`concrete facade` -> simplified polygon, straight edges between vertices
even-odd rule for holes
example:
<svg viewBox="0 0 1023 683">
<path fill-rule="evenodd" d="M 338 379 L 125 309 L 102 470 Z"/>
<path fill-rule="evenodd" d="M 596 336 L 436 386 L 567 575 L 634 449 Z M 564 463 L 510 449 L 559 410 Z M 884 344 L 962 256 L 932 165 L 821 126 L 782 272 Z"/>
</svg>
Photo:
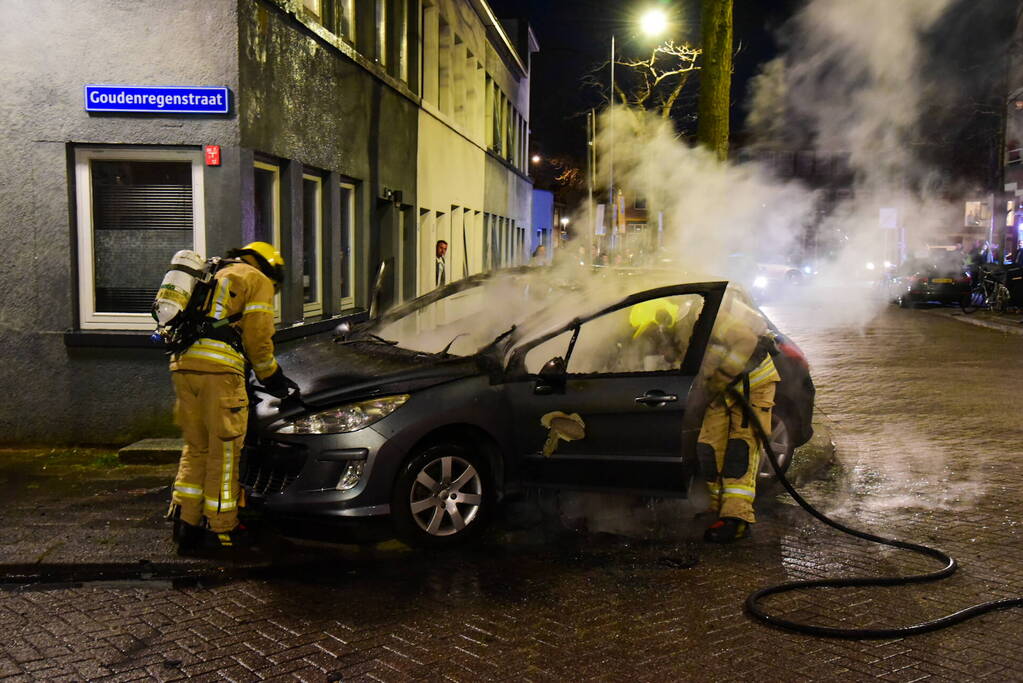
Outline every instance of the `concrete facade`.
<svg viewBox="0 0 1023 683">
<path fill-rule="evenodd" d="M 139 438 L 176 435 L 171 419 L 173 397 L 162 349 L 148 339 L 155 325 L 145 312 L 173 251 L 188 247 L 210 256 L 259 238 L 275 242 L 289 266 L 288 281 L 278 300 L 278 345 L 332 329 L 340 319 L 365 317 L 376 273 L 385 265 L 379 303 L 384 307 L 432 288 L 434 242 L 440 215 L 453 247 L 452 278 L 525 258 L 511 249 L 513 233 L 528 231 L 531 184 L 524 172 L 528 121 L 528 52 L 536 43 L 527 41 L 524 58 L 482 0 L 447 0 L 436 5 L 412 0 L 181 0 L 175 3 L 86 0 L 79 2 L 14 0 L 0 4 L 0 20 L 9 30 L 1 44 L 0 140 L 10 157 L 0 173 L 0 233 L 15 255 L 0 267 L 5 285 L 0 296 L 0 341 L 5 351 L 0 377 L 12 390 L 0 414 L 0 443 L 123 445 Z M 226 86 L 231 105 L 227 114 L 99 113 L 85 111 L 84 85 Z M 174 229 L 161 233 L 146 193 L 170 188 L 177 192 Z M 423 19 L 446 16 L 445 98 L 441 103 L 438 31 L 423 40 Z M 109 223 L 110 201 L 95 193 L 110 192 L 111 183 L 147 208 L 118 204 L 118 222 Z M 137 179 L 162 163 L 192 179 L 169 185 Z M 487 108 L 486 87 L 500 85 L 503 109 Z M 130 307 L 110 309 L 103 298 L 111 286 Z M 488 228 L 505 241 L 500 258 L 492 257 Z M 219 146 L 220 165 L 203 163 L 209 145 Z M 487 146 L 494 115 L 507 128 Z M 433 84 L 432 102 L 420 97 L 425 80 Z"/>
<path fill-rule="evenodd" d="M 449 281 L 498 266 L 519 264 L 527 261 L 532 182 L 527 175 L 529 96 L 529 56 L 536 48 L 535 38 L 518 47 L 482 1 L 439 0 L 424 8 L 422 45 L 423 49 L 422 104 L 419 115 L 418 157 L 418 251 L 420 267 L 417 294 L 436 287 L 435 270 L 424 265 L 434 263 L 436 242 L 443 239 L 449 246 L 445 264 Z"/>
<path fill-rule="evenodd" d="M 256 238 L 255 164 L 276 168 L 279 247 L 291 271 L 278 306 L 282 323 L 277 342 L 330 327 L 340 318 L 366 309 L 369 274 L 380 261 L 401 259 L 396 217 L 414 207 L 417 100 L 415 78 L 410 86 L 353 47 L 316 30 L 300 2 L 183 0 L 178 2 L 3 2 L 0 15 L 8 34 L 0 46 L 3 62 L 3 146 L 11 153 L 0 189 L 1 234 L 14 250 L 3 266 L 4 285 L 0 308 L 0 338 L 5 354 L 0 377 L 12 389 L 0 414 L 2 443 L 128 443 L 142 437 L 176 435 L 171 419 L 172 394 L 164 351 L 147 340 L 154 325 L 142 315 L 109 327 L 85 322 L 90 297 L 82 297 L 81 272 L 95 266 L 81 248 L 83 203 L 90 204 L 89 193 L 78 193 L 83 154 L 106 153 L 116 156 L 165 150 L 193 155 L 194 247 L 208 256 Z M 88 113 L 82 92 L 86 84 L 227 86 L 233 101 L 228 115 L 200 116 L 135 113 Z M 322 284 L 320 311 L 311 315 L 303 299 L 303 179 L 320 187 L 321 244 L 316 269 Z M 343 219 L 352 223 L 355 278 L 342 298 L 340 226 Z M 220 145 L 221 166 L 203 166 L 204 145 Z M 341 182 L 351 189 L 353 212 L 345 212 Z M 159 258 L 168 264 L 173 251 Z M 36 42 L 47 35 L 45 49 Z"/>
</svg>

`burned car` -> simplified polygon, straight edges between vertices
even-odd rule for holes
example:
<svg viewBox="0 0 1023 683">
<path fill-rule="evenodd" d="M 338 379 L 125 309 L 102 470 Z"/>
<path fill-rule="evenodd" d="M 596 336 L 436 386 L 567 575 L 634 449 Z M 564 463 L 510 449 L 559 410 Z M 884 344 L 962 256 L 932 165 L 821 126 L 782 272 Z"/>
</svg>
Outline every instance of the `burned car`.
<svg viewBox="0 0 1023 683">
<path fill-rule="evenodd" d="M 466 540 L 482 530 L 502 497 L 532 486 L 620 492 L 660 497 L 688 497 L 704 484 L 694 450 L 706 401 L 698 375 L 718 308 L 731 286 L 724 282 L 668 284 L 607 276 L 586 284 L 556 282 L 527 268 L 470 277 L 444 286 L 334 338 L 308 341 L 280 354 L 281 363 L 302 388 L 301 398 L 261 412 L 259 423 L 249 433 L 240 475 L 251 505 L 290 534 L 359 541 L 394 535 L 418 545 L 441 545 Z M 772 441 L 786 464 L 794 448 L 810 439 L 814 388 L 802 353 L 779 332 L 776 360 L 782 379 L 777 391 Z"/>
</svg>

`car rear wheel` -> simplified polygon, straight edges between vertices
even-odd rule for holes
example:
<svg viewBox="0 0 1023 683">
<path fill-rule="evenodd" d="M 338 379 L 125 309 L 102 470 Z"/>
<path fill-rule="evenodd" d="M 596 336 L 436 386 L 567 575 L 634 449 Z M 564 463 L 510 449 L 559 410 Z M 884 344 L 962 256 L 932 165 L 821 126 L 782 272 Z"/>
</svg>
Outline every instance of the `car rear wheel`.
<svg viewBox="0 0 1023 683">
<path fill-rule="evenodd" d="M 485 456 L 451 442 L 430 447 L 412 458 L 400 472 L 392 497 L 391 510 L 399 538 L 413 545 L 428 547 L 440 547 L 459 544 L 477 536 L 487 524 L 494 502 L 494 490 Z"/>
<path fill-rule="evenodd" d="M 783 473 L 787 471 L 791 463 L 794 449 L 792 442 L 791 433 L 784 419 L 775 412 L 772 417 L 771 447 L 777 457 L 780 468 Z M 761 481 L 778 479 L 775 471 L 765 451 L 761 459 L 759 477 Z"/>
</svg>

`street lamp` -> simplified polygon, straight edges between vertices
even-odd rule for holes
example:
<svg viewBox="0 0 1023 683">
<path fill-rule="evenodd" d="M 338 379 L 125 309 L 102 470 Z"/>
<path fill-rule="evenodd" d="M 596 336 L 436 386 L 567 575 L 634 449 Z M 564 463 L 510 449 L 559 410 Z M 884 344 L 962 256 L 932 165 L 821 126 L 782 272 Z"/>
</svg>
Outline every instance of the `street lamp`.
<svg viewBox="0 0 1023 683">
<path fill-rule="evenodd" d="M 614 226 L 615 210 L 617 206 L 614 185 L 615 127 L 614 122 L 615 70 L 616 37 L 613 32 L 611 36 L 610 73 L 610 125 L 611 129 L 609 169 L 609 195 L 610 199 L 609 208 L 609 215 L 612 219 L 612 245 L 614 238 Z M 638 22 L 641 32 L 648 37 L 656 37 L 664 33 L 669 27 L 668 15 L 661 9 L 655 7 L 647 9 L 640 17 Z"/>
<path fill-rule="evenodd" d="M 668 26 L 668 18 L 666 13 L 662 10 L 658 8 L 651 8 L 642 14 L 639 21 L 641 31 L 648 36 L 657 36 L 663 34 L 666 30 Z"/>
</svg>

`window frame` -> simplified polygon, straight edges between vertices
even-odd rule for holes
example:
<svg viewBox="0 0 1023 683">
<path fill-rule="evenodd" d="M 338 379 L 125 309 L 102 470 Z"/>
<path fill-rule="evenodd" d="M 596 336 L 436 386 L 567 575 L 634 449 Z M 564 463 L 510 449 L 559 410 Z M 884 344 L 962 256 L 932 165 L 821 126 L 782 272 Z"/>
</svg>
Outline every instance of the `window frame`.
<svg viewBox="0 0 1023 683">
<path fill-rule="evenodd" d="M 257 159 L 253 163 L 253 175 L 255 175 L 255 168 L 271 172 L 273 176 L 273 186 L 272 197 L 273 201 L 271 235 L 271 245 L 280 252 L 281 245 L 281 166 Z M 282 323 L 282 292 L 277 292 L 274 297 L 274 323 Z M 253 192 L 255 192 L 255 184 L 253 184 Z"/>
<path fill-rule="evenodd" d="M 355 228 L 356 222 L 356 184 L 342 180 L 338 185 L 341 192 L 340 202 L 344 202 L 344 191 L 348 190 L 347 213 L 344 206 L 340 206 L 340 228 L 339 241 L 342 246 L 345 242 L 345 234 L 347 230 L 347 253 L 343 254 L 348 258 L 342 264 L 341 273 L 342 281 L 339 285 L 340 305 L 342 310 L 354 308 L 358 292 L 357 282 L 355 278 L 355 261 L 356 245 L 355 240 L 356 232 Z M 343 296 L 343 287 L 346 280 L 349 284 L 349 296 Z M 347 226 L 344 220 L 346 213 L 348 217 Z"/>
<path fill-rule="evenodd" d="M 324 282 L 323 233 L 324 205 L 323 180 L 321 176 L 304 173 L 302 177 L 303 187 L 303 230 L 305 227 L 304 223 L 305 213 L 305 181 L 313 181 L 316 185 L 316 212 L 315 210 L 316 224 L 314 232 L 314 246 L 313 260 L 317 266 L 314 297 L 312 302 L 305 302 L 303 295 L 303 317 L 309 317 L 322 316 L 324 309 Z M 303 261 L 306 254 L 309 250 L 309 246 L 303 238 Z"/>
<path fill-rule="evenodd" d="M 79 328 L 85 330 L 120 330 L 131 331 L 151 329 L 156 325 L 151 315 L 144 313 L 113 313 L 96 311 L 95 283 L 94 216 L 91 165 L 92 160 L 114 161 L 187 161 L 191 163 L 193 241 L 191 249 L 205 255 L 204 169 L 202 152 L 196 149 L 170 148 L 118 148 L 77 147 L 74 154 L 77 266 Z"/>
<path fill-rule="evenodd" d="M 670 285 L 635 293 L 623 300 L 590 314 L 578 317 L 552 330 L 518 342 L 508 350 L 504 370 L 506 381 L 535 378 L 539 374 L 527 372 L 525 358 L 532 350 L 546 342 L 599 318 L 644 301 L 668 297 L 694 295 L 702 297 L 702 304 L 698 318 L 692 330 L 686 352 L 678 368 L 670 370 L 661 370 L 601 373 L 567 373 L 567 365 L 572 360 L 565 357 L 566 367 L 565 376 L 577 379 L 678 374 L 697 376 L 705 353 L 711 328 L 716 320 L 725 286 L 716 284 L 709 285 Z"/>
</svg>

